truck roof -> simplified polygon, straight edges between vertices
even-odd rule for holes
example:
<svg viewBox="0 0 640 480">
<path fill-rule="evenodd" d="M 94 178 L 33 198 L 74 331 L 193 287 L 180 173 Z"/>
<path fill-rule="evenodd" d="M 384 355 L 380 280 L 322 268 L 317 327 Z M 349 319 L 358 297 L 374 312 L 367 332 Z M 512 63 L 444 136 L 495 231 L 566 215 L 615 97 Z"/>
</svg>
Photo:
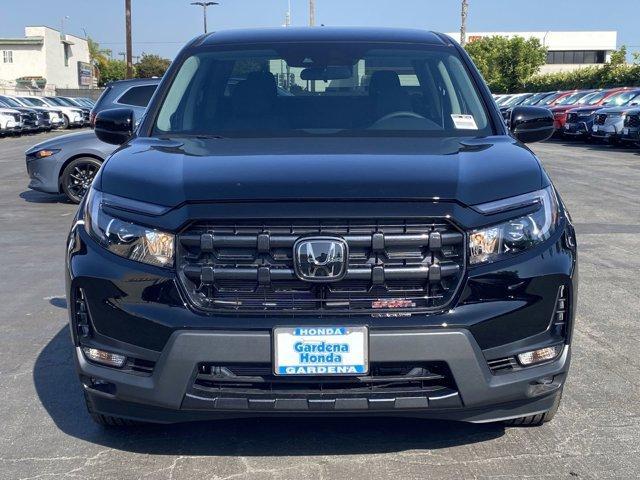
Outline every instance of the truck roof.
<svg viewBox="0 0 640 480">
<path fill-rule="evenodd" d="M 416 43 L 436 45 L 449 45 L 454 42 L 447 36 L 426 30 L 418 29 L 379 27 L 381 28 L 361 27 L 291 27 L 283 28 L 272 28 L 233 29 L 210 33 L 201 37 L 198 41 L 194 42 L 195 46 L 206 45 L 296 42 L 331 41 L 402 43 Z"/>
</svg>

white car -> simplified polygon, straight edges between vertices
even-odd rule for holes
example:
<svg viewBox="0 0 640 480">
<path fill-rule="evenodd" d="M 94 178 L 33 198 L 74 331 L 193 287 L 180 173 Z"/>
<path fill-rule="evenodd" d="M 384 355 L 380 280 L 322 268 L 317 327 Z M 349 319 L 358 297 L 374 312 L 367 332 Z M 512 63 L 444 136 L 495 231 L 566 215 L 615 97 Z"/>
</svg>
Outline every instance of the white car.
<svg viewBox="0 0 640 480">
<path fill-rule="evenodd" d="M 22 105 L 26 107 L 48 112 L 52 128 L 59 128 L 64 126 L 64 121 L 62 109 L 55 107 L 51 107 L 46 104 L 37 97 L 27 96 L 12 96 L 12 98 Z"/>
<path fill-rule="evenodd" d="M 20 112 L 16 110 L 5 108 L 0 108 L 0 136 L 20 132 L 22 128 L 22 124 Z"/>
<path fill-rule="evenodd" d="M 73 126 L 82 126 L 84 122 L 82 109 L 78 108 L 58 105 L 54 102 L 47 98 L 39 97 L 26 97 L 35 102 L 37 102 L 38 106 L 46 106 L 62 112 L 63 116 L 63 122 L 64 128 L 69 128 Z"/>
</svg>

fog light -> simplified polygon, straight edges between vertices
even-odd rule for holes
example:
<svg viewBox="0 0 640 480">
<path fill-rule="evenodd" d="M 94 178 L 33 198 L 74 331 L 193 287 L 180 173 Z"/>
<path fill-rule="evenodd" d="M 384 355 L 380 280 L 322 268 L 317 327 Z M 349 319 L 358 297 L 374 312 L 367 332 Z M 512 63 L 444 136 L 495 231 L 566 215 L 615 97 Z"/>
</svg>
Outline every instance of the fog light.
<svg viewBox="0 0 640 480">
<path fill-rule="evenodd" d="M 523 353 L 518 355 L 518 359 L 521 365 L 528 366 L 547 361 L 551 360 L 555 358 L 559 355 L 562 350 L 563 345 L 558 345 L 554 346 L 532 351 Z"/>
<path fill-rule="evenodd" d="M 125 365 L 126 357 L 122 355 L 110 352 L 88 347 L 83 347 L 82 349 L 86 357 L 90 360 L 95 362 L 113 367 L 120 368 Z"/>
</svg>

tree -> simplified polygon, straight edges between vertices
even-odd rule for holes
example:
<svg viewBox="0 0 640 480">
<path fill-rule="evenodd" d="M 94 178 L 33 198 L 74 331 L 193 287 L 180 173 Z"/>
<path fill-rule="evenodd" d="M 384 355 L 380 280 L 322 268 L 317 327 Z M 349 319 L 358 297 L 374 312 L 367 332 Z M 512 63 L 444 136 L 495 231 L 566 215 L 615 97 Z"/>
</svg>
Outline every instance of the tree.
<svg viewBox="0 0 640 480">
<path fill-rule="evenodd" d="M 98 43 L 89 37 L 87 37 L 90 59 L 92 65 L 94 69 L 94 73 L 97 78 L 100 85 L 105 84 L 104 80 L 102 80 L 103 72 L 107 67 L 111 53 L 111 50 L 107 49 L 101 49 Z"/>
<path fill-rule="evenodd" d="M 613 51 L 610 56 L 610 64 L 614 66 L 622 65 L 626 64 L 627 48 L 625 45 L 622 45 L 619 50 Z"/>
<path fill-rule="evenodd" d="M 467 44 L 465 48 L 491 88 L 495 92 L 515 92 L 521 90 L 529 78 L 538 73 L 540 67 L 546 63 L 546 50 L 537 38 L 523 39 L 525 38 L 517 36 L 510 38 L 499 36 L 492 36 L 473 41 Z"/>
<path fill-rule="evenodd" d="M 107 83 L 112 81 L 125 79 L 126 75 L 126 62 L 122 60 L 117 60 L 109 59 L 100 69 L 100 78 L 99 85 L 103 86 Z"/>
<path fill-rule="evenodd" d="M 160 77 L 164 75 L 171 62 L 169 59 L 163 58 L 158 55 L 152 54 L 147 54 L 143 53 L 139 62 L 135 65 L 136 69 L 136 76 L 140 78 Z"/>
</svg>

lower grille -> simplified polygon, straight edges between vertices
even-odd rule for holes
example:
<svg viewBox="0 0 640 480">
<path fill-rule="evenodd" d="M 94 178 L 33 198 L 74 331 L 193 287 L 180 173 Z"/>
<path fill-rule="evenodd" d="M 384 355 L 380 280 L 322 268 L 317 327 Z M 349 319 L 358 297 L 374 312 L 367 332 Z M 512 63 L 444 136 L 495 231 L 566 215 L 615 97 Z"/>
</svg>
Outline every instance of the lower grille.
<svg viewBox="0 0 640 480">
<path fill-rule="evenodd" d="M 464 234 L 447 222 L 402 220 L 370 222 L 349 220 L 301 221 L 232 224 L 218 223 L 196 223 L 178 237 L 177 264 L 180 279 L 190 299 L 198 308 L 220 312 L 253 314 L 258 313 L 318 314 L 324 312 L 334 314 L 368 313 L 379 316 L 442 308 L 450 302 L 462 279 L 465 262 Z M 329 236 L 342 238 L 348 246 L 347 270 L 343 279 L 332 282 L 310 282 L 299 279 L 295 272 L 293 248 L 298 239 L 315 236 Z"/>
<path fill-rule="evenodd" d="M 262 397 L 266 395 L 281 396 L 312 395 L 316 394 L 329 395 L 336 395 L 388 393 L 399 394 L 433 393 L 444 390 L 455 391 L 456 386 L 448 366 L 443 362 L 427 362 L 412 364 L 396 364 L 372 363 L 370 375 L 354 377 L 283 377 L 274 375 L 270 364 L 218 365 L 204 363 L 199 365 L 192 387 L 192 393 L 199 396 L 244 395 Z"/>
</svg>

